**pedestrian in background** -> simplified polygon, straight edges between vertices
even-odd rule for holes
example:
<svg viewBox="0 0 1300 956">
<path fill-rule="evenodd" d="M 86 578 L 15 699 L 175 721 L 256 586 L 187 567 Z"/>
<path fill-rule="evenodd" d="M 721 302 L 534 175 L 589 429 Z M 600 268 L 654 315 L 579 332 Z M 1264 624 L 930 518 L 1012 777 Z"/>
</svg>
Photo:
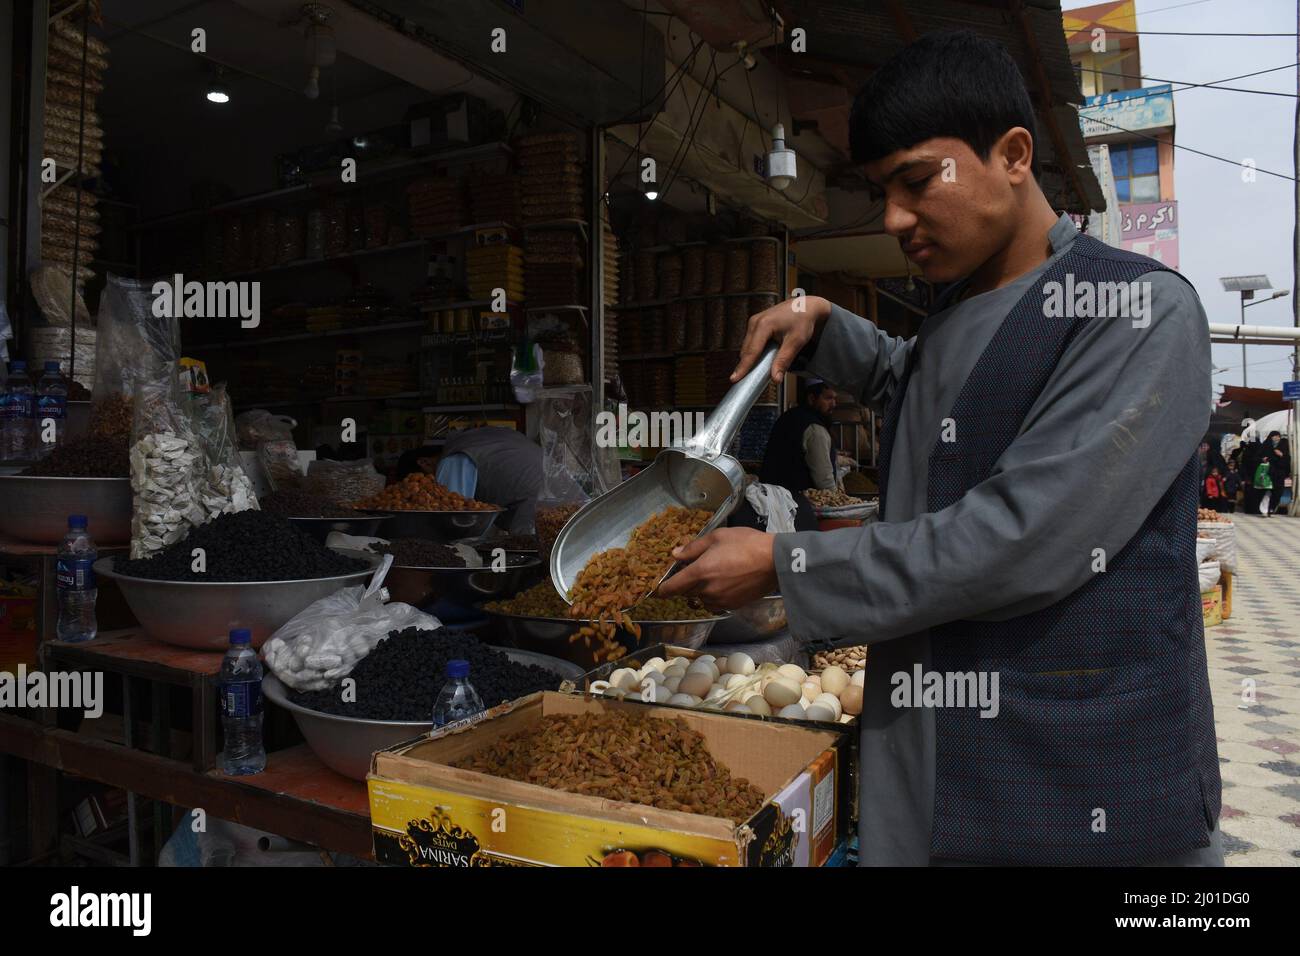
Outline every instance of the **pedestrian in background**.
<svg viewBox="0 0 1300 956">
<path fill-rule="evenodd" d="M 1227 471 L 1223 478 L 1223 486 L 1224 496 L 1220 500 L 1220 506 L 1217 510 L 1223 513 L 1235 513 L 1238 493 L 1241 485 L 1241 478 L 1235 458 L 1228 462 Z"/>
</svg>

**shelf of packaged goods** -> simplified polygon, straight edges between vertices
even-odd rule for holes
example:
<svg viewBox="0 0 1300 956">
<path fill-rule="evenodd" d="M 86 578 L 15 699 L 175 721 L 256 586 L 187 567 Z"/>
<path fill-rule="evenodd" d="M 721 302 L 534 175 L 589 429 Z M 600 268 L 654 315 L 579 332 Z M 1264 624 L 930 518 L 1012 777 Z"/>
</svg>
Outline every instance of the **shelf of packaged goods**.
<svg viewBox="0 0 1300 956">
<path fill-rule="evenodd" d="M 433 312 L 451 310 L 463 308 L 480 308 L 494 305 L 494 299 L 477 299 L 435 303 L 417 303 L 416 308 L 422 312 Z M 506 300 L 507 307 L 522 308 L 523 302 L 512 300 Z"/>
<path fill-rule="evenodd" d="M 261 338 L 251 338 L 210 344 L 198 343 L 186 345 L 184 349 L 194 351 L 203 350 L 210 351 L 256 347 L 323 338 L 347 336 L 380 332 L 387 332 L 416 329 L 427 327 L 427 319 L 418 319 L 399 322 L 364 325 L 348 328 L 332 329 Z"/>
<path fill-rule="evenodd" d="M 280 264 L 239 272 L 209 277 L 221 281 L 234 280 L 267 275 L 313 267 L 341 264 L 369 257 L 397 252 L 423 249 L 427 242 L 423 239 L 415 239 L 400 243 L 351 251 L 342 255 L 304 258 Z"/>
<path fill-rule="evenodd" d="M 343 184 L 339 181 L 337 172 L 312 175 L 311 181 L 284 187 L 226 201 L 204 209 L 187 210 L 158 217 L 138 224 L 132 229 L 145 229 L 177 223 L 263 203 L 270 203 L 307 194 L 318 189 L 358 188 L 406 171 L 443 164 L 480 161 L 498 156 L 510 156 L 513 152 L 506 143 L 496 142 L 474 146 L 430 152 L 393 161 L 377 161 L 358 166 L 356 183 Z"/>
<path fill-rule="evenodd" d="M 588 228 L 589 224 L 586 220 L 574 219 L 557 219 L 524 224 L 523 228 L 525 232 L 537 230 L 570 229 L 578 231 L 582 237 L 584 244 L 588 244 Z"/>
</svg>

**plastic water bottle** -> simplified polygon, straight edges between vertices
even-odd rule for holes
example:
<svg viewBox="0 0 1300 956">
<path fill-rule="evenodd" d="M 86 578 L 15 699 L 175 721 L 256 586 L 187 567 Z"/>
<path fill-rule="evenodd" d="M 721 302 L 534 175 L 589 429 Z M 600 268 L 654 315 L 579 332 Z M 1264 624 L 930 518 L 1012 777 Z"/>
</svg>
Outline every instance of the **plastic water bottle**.
<svg viewBox="0 0 1300 956">
<path fill-rule="evenodd" d="M 68 387 L 62 375 L 57 361 L 47 361 L 44 366 L 44 373 L 36 386 L 33 443 L 34 457 L 42 457 L 50 453 L 62 444 L 65 434 L 67 411 Z"/>
<path fill-rule="evenodd" d="M 34 414 L 35 395 L 31 380 L 28 376 L 26 362 L 22 360 L 15 360 L 10 363 L 10 373 L 3 397 L 3 418 L 0 422 L 0 459 L 7 461 L 27 461 L 32 459 L 32 426 Z"/>
<path fill-rule="evenodd" d="M 448 661 L 447 668 L 448 680 L 440 690 L 433 712 L 433 726 L 436 728 L 468 718 L 485 710 L 483 702 L 469 681 L 470 666 L 468 661 L 457 659 Z"/>
<path fill-rule="evenodd" d="M 82 515 L 70 515 L 68 519 L 68 531 L 60 546 L 56 556 L 57 617 L 56 628 L 57 637 L 62 641 L 78 642 L 91 640 L 98 634 L 95 612 L 97 587 L 93 565 L 97 559 L 97 548 L 87 529 L 87 518 Z"/>
<path fill-rule="evenodd" d="M 266 768 L 266 756 L 262 735 L 263 713 L 261 690 L 263 667 L 251 645 L 251 632 L 247 629 L 234 629 L 229 632 L 230 645 L 225 654 L 218 678 L 225 746 L 217 761 L 222 772 L 228 775 L 245 775 L 259 773 Z"/>
</svg>

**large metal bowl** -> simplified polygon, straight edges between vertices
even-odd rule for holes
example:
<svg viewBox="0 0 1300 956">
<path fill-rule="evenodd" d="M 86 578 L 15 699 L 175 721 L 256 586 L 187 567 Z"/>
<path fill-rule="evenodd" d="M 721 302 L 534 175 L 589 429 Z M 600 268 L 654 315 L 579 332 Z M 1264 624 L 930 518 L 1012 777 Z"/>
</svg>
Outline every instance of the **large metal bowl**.
<svg viewBox="0 0 1300 956">
<path fill-rule="evenodd" d="M 586 670 L 595 665 L 592 650 L 581 640 L 570 640 L 581 626 L 581 622 L 566 618 L 540 617 L 505 614 L 483 608 L 499 639 L 511 646 L 552 655 L 577 664 Z M 621 627 L 614 636 L 630 653 L 645 647 L 668 644 L 695 649 L 702 647 L 717 624 L 727 618 L 726 614 L 703 619 L 639 622 L 642 634 L 639 639 Z"/>
<path fill-rule="evenodd" d="M 381 524 L 389 517 L 385 515 L 366 515 L 352 518 L 328 518 L 286 517 L 295 527 L 306 532 L 323 544 L 332 531 L 354 536 L 372 537 L 377 535 Z"/>
<path fill-rule="evenodd" d="M 389 591 L 390 599 L 421 608 L 442 599 L 470 607 L 484 600 L 509 599 L 541 578 L 541 562 L 538 557 L 508 556 L 508 565 L 503 571 L 493 571 L 491 567 L 434 567 L 393 565 L 384 579 L 384 586 Z M 336 547 L 338 553 L 354 558 L 371 559 L 375 554 L 365 551 Z"/>
<path fill-rule="evenodd" d="M 228 631 L 237 627 L 251 629 L 253 647 L 259 647 L 273 632 L 315 601 L 346 587 L 365 583 L 379 561 L 372 559 L 370 568 L 350 574 L 321 578 L 265 582 L 178 582 L 154 580 L 119 574 L 113 570 L 114 557 L 97 560 L 94 566 L 95 573 L 116 581 L 129 607 L 148 635 L 163 642 L 196 649 L 221 650 L 228 646 Z"/>
<path fill-rule="evenodd" d="M 492 510 L 460 511 L 392 511 L 382 512 L 363 509 L 375 514 L 383 514 L 391 519 L 384 524 L 384 536 L 388 538 L 421 538 L 440 543 L 449 543 L 458 539 L 483 536 L 504 509 L 497 508 Z"/>
<path fill-rule="evenodd" d="M 129 542 L 131 536 L 132 492 L 128 478 L 89 478 L 0 475 L 0 534 L 30 543 L 58 544 L 67 532 L 67 519 L 70 514 L 84 514 L 88 520 L 88 531 L 98 545 L 118 545 Z"/>
<path fill-rule="evenodd" d="M 719 644 L 755 642 L 778 632 L 787 626 L 787 617 L 783 597 L 774 593 L 732 611 L 730 619 L 721 622 L 710 637 L 710 643 Z"/>
<path fill-rule="evenodd" d="M 291 712 L 309 747 L 325 764 L 344 776 L 365 781 L 373 752 L 421 735 L 432 728 L 432 720 L 409 722 L 357 719 L 310 710 L 292 702 L 287 688 L 271 673 L 263 678 L 263 693 L 269 700 Z M 518 663 L 539 665 L 556 673 L 558 685 L 562 679 L 579 680 L 583 674 L 582 668 L 550 656 L 509 648 L 498 648 Z M 431 713 L 434 703 L 431 699 L 429 703 Z"/>
</svg>

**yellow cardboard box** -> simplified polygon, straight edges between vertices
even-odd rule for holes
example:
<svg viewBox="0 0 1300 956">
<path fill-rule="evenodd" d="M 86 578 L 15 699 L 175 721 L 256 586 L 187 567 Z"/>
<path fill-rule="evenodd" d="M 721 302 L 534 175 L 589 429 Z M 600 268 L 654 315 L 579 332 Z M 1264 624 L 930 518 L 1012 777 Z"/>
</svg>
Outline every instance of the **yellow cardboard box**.
<svg viewBox="0 0 1300 956">
<path fill-rule="evenodd" d="M 638 703 L 543 692 L 492 709 L 477 724 L 438 731 L 375 753 L 368 781 L 375 858 L 381 862 L 410 867 L 576 866 L 629 865 L 631 859 L 690 866 L 817 866 L 828 860 L 847 824 L 840 785 L 847 762 L 848 734 L 736 719 L 719 714 L 650 707 Z M 572 793 L 451 767 L 451 763 L 551 714 L 597 713 L 629 708 L 652 719 L 679 719 L 704 736 L 712 756 L 765 792 L 768 801 L 750 819 L 739 822 Z"/>
<path fill-rule="evenodd" d="M 1202 593 L 1203 621 L 1206 628 L 1219 625 L 1223 619 L 1223 590 L 1221 585 L 1217 585 L 1212 589 Z"/>
</svg>

